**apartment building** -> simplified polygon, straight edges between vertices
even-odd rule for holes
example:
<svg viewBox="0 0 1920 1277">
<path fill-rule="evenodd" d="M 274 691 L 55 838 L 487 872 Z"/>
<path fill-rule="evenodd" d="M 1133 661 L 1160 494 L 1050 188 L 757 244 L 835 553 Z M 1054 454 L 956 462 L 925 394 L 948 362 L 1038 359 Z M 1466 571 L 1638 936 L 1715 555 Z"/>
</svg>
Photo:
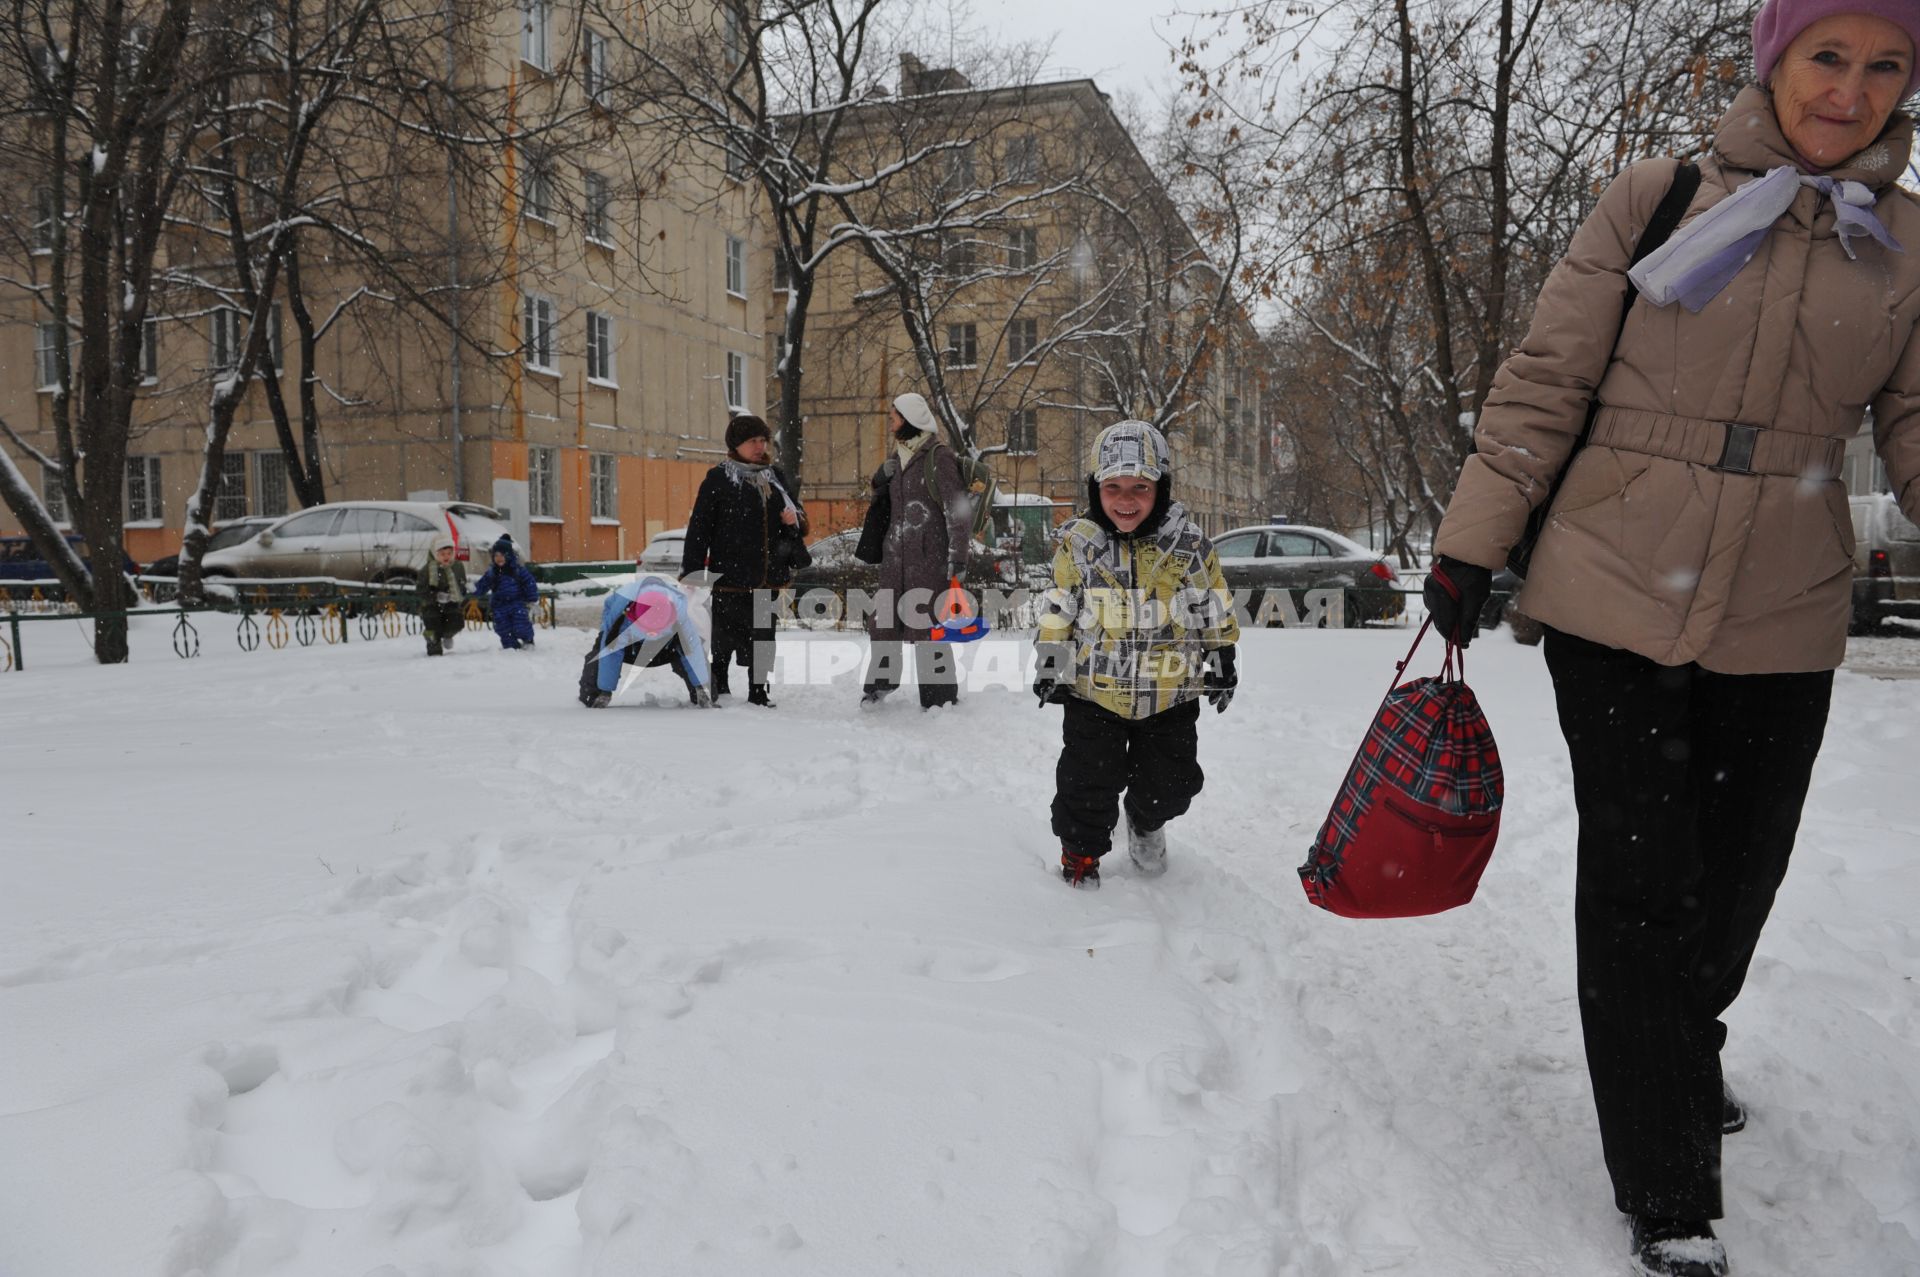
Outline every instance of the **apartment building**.
<svg viewBox="0 0 1920 1277">
<path fill-rule="evenodd" d="M 856 246 L 828 256 L 813 295 L 804 365 L 806 495 L 832 527 L 857 522 L 871 474 L 888 453 L 887 404 L 905 390 L 944 393 L 992 460 L 1005 500 L 1053 502 L 1057 519 L 1083 500 L 1090 445 L 1125 403 L 1139 416 L 1171 397 L 1220 276 L 1096 83 L 1086 79 L 977 90 L 953 69 L 930 69 L 907 55 L 895 93 L 875 97 L 850 117 L 842 153 L 849 173 L 882 171 L 893 160 L 931 145 L 951 145 L 940 157 L 891 177 L 869 200 L 872 223 L 896 228 L 950 221 L 953 229 L 921 237 L 909 275 L 940 384 L 930 388 L 926 360 L 901 320 L 902 298 L 896 279 Z M 1184 386 L 1170 431 L 1180 497 L 1210 531 L 1263 518 L 1270 433 L 1261 419 L 1267 350 L 1243 312 L 1217 318 Z"/>
<path fill-rule="evenodd" d="M 701 476 L 724 452 L 724 425 L 733 412 L 762 410 L 772 259 L 754 187 L 725 152 L 681 148 L 668 171 L 640 171 L 647 126 L 606 93 L 620 44 L 599 9 L 521 0 L 492 12 L 459 51 L 461 77 L 488 85 L 528 121 L 526 144 L 505 146 L 487 180 L 451 176 L 430 165 L 406 176 L 394 200 L 418 205 L 418 233 L 405 249 L 444 267 L 449 324 L 382 299 L 374 282 L 310 256 L 303 293 L 308 312 L 326 319 L 314 361 L 320 460 L 327 500 L 459 497 L 503 508 L 536 561 L 632 556 L 654 532 L 683 523 Z M 177 549 L 201 465 L 212 386 L 236 365 L 244 315 L 203 299 L 182 299 L 149 321 L 126 477 L 127 549 L 142 562 Z M 58 334 L 23 289 L 0 287 L 0 415 L 30 449 L 56 456 L 50 410 Z M 266 386 L 253 385 L 236 420 L 216 501 L 217 519 L 297 509 Z M 269 332 L 281 400 L 296 403 L 303 388 L 285 305 Z M 185 226 L 165 239 L 166 265 L 217 267 L 225 246 Z M 0 441 L 62 519 L 64 501 L 28 451 Z M 41 247 L 36 239 L 13 274 L 30 276 Z M 7 195 L 19 207 L 44 198 L 25 188 Z"/>
</svg>

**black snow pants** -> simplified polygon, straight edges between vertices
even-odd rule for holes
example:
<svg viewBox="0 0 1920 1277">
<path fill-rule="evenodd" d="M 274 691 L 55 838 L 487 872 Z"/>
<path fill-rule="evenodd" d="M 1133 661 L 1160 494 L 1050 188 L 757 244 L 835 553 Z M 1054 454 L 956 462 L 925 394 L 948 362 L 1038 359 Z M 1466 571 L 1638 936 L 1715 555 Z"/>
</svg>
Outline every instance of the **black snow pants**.
<svg viewBox="0 0 1920 1277">
<path fill-rule="evenodd" d="M 1142 719 L 1128 719 L 1071 694 L 1064 699 L 1063 749 L 1056 767 L 1056 794 L 1051 807 L 1052 829 L 1067 851 L 1098 857 L 1110 850 L 1124 790 L 1126 811 L 1136 829 L 1151 831 L 1186 812 L 1205 781 L 1197 756 L 1197 726 L 1201 701 L 1196 699 Z"/>
<path fill-rule="evenodd" d="M 748 667 L 750 687 L 759 688 L 768 685 L 774 660 L 775 631 L 771 621 L 759 628 L 754 627 L 755 591 L 717 589 L 713 592 L 711 647 L 712 690 L 715 695 L 730 694 L 730 668 L 736 657 Z"/>
<path fill-rule="evenodd" d="M 1833 672 L 1720 675 L 1693 665 L 1664 667 L 1636 654 L 1548 630 L 1545 654 L 1571 759 L 1579 825 L 1575 913 L 1578 987 L 1587 1058 L 1608 1170 L 1622 1212 L 1688 1219 L 1721 1217 L 1722 1015 L 1738 994 L 1790 857 L 1829 709 Z"/>
<path fill-rule="evenodd" d="M 431 655 L 441 654 L 445 640 L 451 637 L 457 637 L 464 629 L 464 601 L 441 602 L 437 600 L 429 600 L 421 605 L 420 612 L 427 653 Z"/>
</svg>

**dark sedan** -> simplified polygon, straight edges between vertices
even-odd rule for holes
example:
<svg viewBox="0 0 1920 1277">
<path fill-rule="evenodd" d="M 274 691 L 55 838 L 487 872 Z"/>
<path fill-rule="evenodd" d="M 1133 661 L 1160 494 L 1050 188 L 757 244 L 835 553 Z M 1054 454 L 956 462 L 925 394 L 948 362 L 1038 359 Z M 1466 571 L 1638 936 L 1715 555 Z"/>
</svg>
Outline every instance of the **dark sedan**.
<svg viewBox="0 0 1920 1277">
<path fill-rule="evenodd" d="M 1341 535 L 1325 529 L 1296 525 L 1270 525 L 1235 529 L 1212 539 L 1229 591 L 1253 591 L 1248 600 L 1249 615 L 1258 615 L 1264 591 L 1275 587 L 1295 591 L 1337 589 L 1345 592 L 1345 619 L 1348 626 L 1399 618 L 1405 611 L 1397 570 L 1387 560 Z"/>
</svg>

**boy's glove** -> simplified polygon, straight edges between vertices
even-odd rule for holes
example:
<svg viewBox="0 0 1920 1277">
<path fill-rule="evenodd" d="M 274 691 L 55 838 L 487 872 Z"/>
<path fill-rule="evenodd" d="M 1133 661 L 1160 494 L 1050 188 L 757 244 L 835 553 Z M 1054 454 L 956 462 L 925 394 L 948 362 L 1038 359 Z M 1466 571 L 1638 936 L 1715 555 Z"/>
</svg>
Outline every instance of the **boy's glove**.
<svg viewBox="0 0 1920 1277">
<path fill-rule="evenodd" d="M 1036 645 L 1036 677 L 1033 690 L 1041 707 L 1058 700 L 1062 694 L 1062 684 L 1071 682 L 1073 675 L 1073 645 L 1066 643 L 1042 643 Z"/>
<path fill-rule="evenodd" d="M 1205 696 L 1218 713 L 1224 713 L 1231 701 L 1237 688 L 1237 654 L 1235 645 L 1230 644 L 1209 653 L 1204 680 Z"/>
<path fill-rule="evenodd" d="M 1464 649 L 1476 634 L 1480 617 L 1491 592 L 1492 570 L 1442 555 L 1432 564 L 1423 592 L 1425 604 L 1435 629 L 1444 639 Z"/>
</svg>

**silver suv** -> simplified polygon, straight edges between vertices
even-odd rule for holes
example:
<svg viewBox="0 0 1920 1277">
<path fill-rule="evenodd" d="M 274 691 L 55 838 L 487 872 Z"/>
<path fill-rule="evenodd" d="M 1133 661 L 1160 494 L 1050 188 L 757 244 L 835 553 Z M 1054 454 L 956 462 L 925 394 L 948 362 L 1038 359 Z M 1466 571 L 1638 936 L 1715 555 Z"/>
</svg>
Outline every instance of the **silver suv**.
<svg viewBox="0 0 1920 1277">
<path fill-rule="evenodd" d="M 1885 493 L 1849 498 L 1855 545 L 1855 565 L 1853 585 L 1853 633 L 1864 634 L 1879 630 L 1887 617 L 1920 618 L 1920 528 L 1906 518 L 1893 496 Z"/>
<path fill-rule="evenodd" d="M 344 502 L 314 506 L 280 520 L 245 542 L 204 555 L 203 568 L 206 577 L 261 578 L 322 578 L 410 585 L 437 537 L 453 535 L 457 559 L 468 562 L 475 577 L 488 563 L 488 550 L 497 538 L 510 533 L 496 510 L 472 502 Z"/>
</svg>

